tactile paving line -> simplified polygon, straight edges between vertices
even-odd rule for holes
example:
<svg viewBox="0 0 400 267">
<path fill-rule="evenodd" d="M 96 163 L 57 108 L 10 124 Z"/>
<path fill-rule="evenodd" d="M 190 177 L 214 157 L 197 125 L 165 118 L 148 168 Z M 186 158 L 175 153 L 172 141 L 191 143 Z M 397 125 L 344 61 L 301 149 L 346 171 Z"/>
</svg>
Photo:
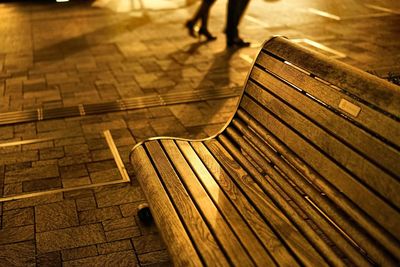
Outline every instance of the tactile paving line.
<svg viewBox="0 0 400 267">
<path fill-rule="evenodd" d="M 41 108 L 35 110 L 31 110 L 10 112 L 0 114 L 0 125 L 14 124 L 19 123 L 36 121 L 61 118 L 80 116 L 92 115 L 104 113 L 130 110 L 144 108 L 194 102 L 211 100 L 234 97 L 239 96 L 243 88 L 236 87 L 238 88 L 228 88 L 204 90 L 185 91 L 150 95 L 124 99 L 108 102 L 89 104 L 80 104 L 75 106 L 45 109 Z"/>
</svg>

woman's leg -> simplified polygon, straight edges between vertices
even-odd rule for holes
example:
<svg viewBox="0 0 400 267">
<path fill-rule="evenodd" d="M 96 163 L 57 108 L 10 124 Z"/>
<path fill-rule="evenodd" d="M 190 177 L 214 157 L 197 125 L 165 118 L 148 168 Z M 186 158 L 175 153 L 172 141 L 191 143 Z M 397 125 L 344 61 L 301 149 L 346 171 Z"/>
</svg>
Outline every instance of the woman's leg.
<svg viewBox="0 0 400 267">
<path fill-rule="evenodd" d="M 203 0 L 200 8 L 200 12 L 199 12 L 201 16 L 201 29 L 207 30 L 208 28 L 208 19 L 211 6 L 215 3 L 215 0 Z"/>
</svg>

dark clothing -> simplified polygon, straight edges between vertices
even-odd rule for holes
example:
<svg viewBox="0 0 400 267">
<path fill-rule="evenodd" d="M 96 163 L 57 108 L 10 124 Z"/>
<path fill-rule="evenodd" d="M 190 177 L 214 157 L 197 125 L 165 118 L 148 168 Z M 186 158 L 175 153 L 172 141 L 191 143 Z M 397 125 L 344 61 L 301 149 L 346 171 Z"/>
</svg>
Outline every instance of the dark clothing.
<svg viewBox="0 0 400 267">
<path fill-rule="evenodd" d="M 208 27 L 207 23 L 208 23 L 209 10 L 216 0 L 203 0 L 200 6 L 195 15 L 191 21 L 194 23 L 196 23 L 200 18 L 201 22 L 200 28 L 205 29 L 209 28 Z"/>
<path fill-rule="evenodd" d="M 239 38 L 238 30 L 238 26 L 242 16 L 250 0 L 230 0 L 228 1 L 227 14 L 227 23 L 226 28 L 227 42 L 232 41 L 238 38 Z"/>
</svg>

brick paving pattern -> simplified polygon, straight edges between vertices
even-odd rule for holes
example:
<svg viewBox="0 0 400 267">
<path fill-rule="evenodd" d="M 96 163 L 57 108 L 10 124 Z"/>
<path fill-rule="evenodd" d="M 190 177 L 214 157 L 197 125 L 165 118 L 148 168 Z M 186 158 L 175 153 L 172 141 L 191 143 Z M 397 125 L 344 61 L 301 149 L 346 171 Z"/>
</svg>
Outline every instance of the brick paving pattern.
<svg viewBox="0 0 400 267">
<path fill-rule="evenodd" d="M 217 88 L 236 89 L 242 86 L 250 66 L 249 60 L 257 53 L 257 46 L 270 36 L 279 34 L 294 39 L 308 39 L 346 55 L 339 60 L 383 77 L 400 73 L 400 52 L 399 39 L 400 5 L 391 1 L 365 1 L 365 3 L 390 8 L 385 12 L 354 3 L 331 6 L 324 1 L 271 1 L 253 0 L 240 27 L 243 35 L 254 43 L 254 47 L 233 51 L 226 50 L 222 31 L 224 26 L 226 1 L 217 1 L 211 13 L 210 30 L 218 36 L 218 41 L 208 43 L 189 38 L 182 25 L 197 5 L 187 5 L 183 1 L 169 1 L 175 4 L 174 8 L 158 10 L 153 8 L 144 14 L 117 13 L 105 8 L 95 8 L 85 1 L 73 1 L 69 3 L 1 3 L 0 9 L 0 113 L 42 108 L 47 109 L 76 106 L 81 104 L 100 103 L 142 96 L 153 96 L 167 93 L 201 91 L 210 93 Z M 167 266 L 171 264 L 165 247 L 155 226 L 141 223 L 136 214 L 137 206 L 145 201 L 128 159 L 129 152 L 134 144 L 148 137 L 160 135 L 199 138 L 214 134 L 227 122 L 235 108 L 238 97 L 225 98 L 85 116 L 11 124 L 0 127 L 0 198 L 37 192 L 45 192 L 40 196 L 0 202 L 0 266 Z M 103 135 L 104 130 L 110 131 L 132 182 L 105 186 L 95 184 L 122 179 Z M 52 193 L 45 193 L 50 190 L 80 186 L 92 184 L 93 188 Z M 335 20 L 313 14 L 308 8 L 330 12 L 341 19 Z M 22 145 L 1 145 L 11 142 L 35 139 L 46 139 L 41 141 Z M 312 50 L 318 47 L 307 44 Z"/>
</svg>

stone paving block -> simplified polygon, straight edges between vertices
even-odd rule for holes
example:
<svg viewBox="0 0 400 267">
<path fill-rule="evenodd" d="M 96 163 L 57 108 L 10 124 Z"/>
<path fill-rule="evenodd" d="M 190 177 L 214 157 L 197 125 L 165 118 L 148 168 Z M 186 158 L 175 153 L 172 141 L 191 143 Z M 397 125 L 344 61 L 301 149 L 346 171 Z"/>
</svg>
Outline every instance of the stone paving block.
<svg viewBox="0 0 400 267">
<path fill-rule="evenodd" d="M 0 140 L 5 140 L 10 139 L 14 137 L 13 128 L 14 127 L 10 126 L 2 127 L 4 126 L 0 127 Z"/>
<path fill-rule="evenodd" d="M 35 266 L 35 246 L 33 241 L 29 241 L 25 242 L 18 243 L 5 245 L 0 245 L 0 266 L 8 267 L 9 266 Z"/>
<path fill-rule="evenodd" d="M 136 257 L 133 251 L 124 251 L 122 252 L 118 252 L 110 254 L 102 255 L 78 260 L 62 262 L 64 267 L 93 267 L 102 266 L 106 267 L 123 266 L 138 266 L 137 263 Z"/>
<path fill-rule="evenodd" d="M 138 255 L 139 261 L 141 266 L 146 266 L 154 264 L 158 264 L 162 263 L 163 266 L 168 266 L 170 265 L 169 260 L 170 262 L 170 258 L 166 250 L 162 250 L 160 251 L 152 252 Z"/>
<path fill-rule="evenodd" d="M 0 245 L 25 241 L 32 240 L 34 239 L 34 226 L 32 225 L 27 225 L 29 226 L 14 227 L 10 228 L 6 228 L 0 229 Z"/>
<path fill-rule="evenodd" d="M 0 165 L 4 165 L 17 163 L 24 162 L 30 162 L 38 160 L 38 151 L 34 150 L 32 151 L 27 151 L 23 153 L 18 152 L 6 153 L 2 153 L 0 159 Z"/>
<path fill-rule="evenodd" d="M 5 210 L 10 210 L 23 208 L 28 207 L 32 207 L 37 205 L 46 204 L 62 201 L 63 199 L 63 194 L 61 193 L 56 193 L 54 194 L 49 194 L 36 197 L 28 198 L 5 202 L 3 208 Z"/>
<path fill-rule="evenodd" d="M 73 165 L 63 166 L 59 168 L 60 172 L 61 178 L 66 179 L 71 178 L 75 178 L 79 177 L 88 176 L 88 172 L 86 168 L 85 164 L 77 164 Z"/>
<path fill-rule="evenodd" d="M 94 190 L 92 189 L 81 189 L 77 190 L 67 191 L 63 192 L 64 198 L 65 199 L 74 199 L 74 200 L 78 199 L 92 196 L 93 198 L 94 196 Z"/>
<path fill-rule="evenodd" d="M 10 184 L 4 184 L 3 195 L 6 196 L 18 195 L 22 193 L 23 192 L 22 187 L 22 183 L 12 183 Z"/>
<path fill-rule="evenodd" d="M 46 87 L 46 80 L 43 78 L 39 78 L 35 79 L 31 79 L 25 80 L 23 82 L 23 86 L 24 92 L 28 92 L 33 91 L 40 90 Z"/>
<path fill-rule="evenodd" d="M 25 99 L 29 100 L 34 99 L 38 100 L 38 102 L 47 101 L 54 101 L 61 100 L 61 96 L 59 91 L 57 90 L 59 89 L 53 89 L 49 90 L 45 90 L 36 92 L 28 92 L 24 93 L 24 99 Z"/>
<path fill-rule="evenodd" d="M 98 206 L 97 205 L 94 196 L 87 196 L 89 197 L 80 198 L 76 199 L 77 212 L 78 211 L 82 211 L 94 209 Z"/>
<path fill-rule="evenodd" d="M 92 184 L 91 180 L 89 176 L 84 176 L 86 177 L 72 178 L 62 179 L 62 187 L 65 188 L 72 188 L 81 186 L 88 185 Z"/>
<path fill-rule="evenodd" d="M 165 249 L 166 249 L 165 245 L 159 234 L 152 234 L 148 235 L 145 235 L 138 237 L 132 239 L 133 244 L 136 252 L 139 254 L 143 254 L 151 252 L 159 251 Z"/>
<path fill-rule="evenodd" d="M 100 209 L 87 210 L 79 212 L 79 219 L 81 224 L 89 224 L 109 220 L 121 218 L 121 213 L 118 206 L 111 206 L 113 207 L 99 208 Z"/>
<path fill-rule="evenodd" d="M 37 256 L 36 261 L 36 266 L 39 267 L 57 267 L 62 266 L 62 262 L 61 255 L 59 251 L 55 251 L 53 252 L 42 254 Z"/>
<path fill-rule="evenodd" d="M 100 224 L 92 224 L 88 225 L 74 227 L 46 232 L 38 233 L 36 235 L 36 240 L 37 250 L 39 253 L 43 253 L 66 249 L 74 248 L 96 244 L 106 242 L 105 238 L 104 233 Z"/>
<path fill-rule="evenodd" d="M 31 181 L 26 181 L 22 182 L 22 188 L 23 192 L 43 191 L 52 189 L 61 188 L 61 182 L 60 178 L 56 177 L 58 178 L 50 178 L 42 179 Z"/>
<path fill-rule="evenodd" d="M 120 119 L 119 119 L 108 122 L 97 123 L 87 124 L 86 124 L 82 126 L 84 132 L 87 133 L 95 133 L 102 132 L 106 130 L 117 129 L 123 128 L 127 128 L 127 126 L 124 120 Z"/>
<path fill-rule="evenodd" d="M 71 127 L 66 130 L 64 129 L 51 131 L 45 132 L 38 132 L 37 137 L 40 138 L 51 138 L 55 139 L 73 137 L 77 137 L 82 136 L 82 131 L 81 127 Z"/>
<path fill-rule="evenodd" d="M 72 145 L 68 145 L 64 146 L 64 150 L 66 155 L 68 156 L 81 154 L 90 152 L 89 151 L 88 146 L 87 144 L 76 144 Z"/>
<path fill-rule="evenodd" d="M 137 201 L 139 202 L 128 203 L 120 205 L 121 212 L 124 218 L 125 217 L 129 217 L 137 215 L 138 207 L 139 205 L 145 203 L 142 201 Z"/>
<path fill-rule="evenodd" d="M 90 173 L 99 172 L 111 169 L 116 168 L 116 164 L 114 160 L 112 158 L 111 160 L 107 160 L 94 162 L 90 163 L 87 164 L 87 168 Z"/>
<path fill-rule="evenodd" d="M 71 200 L 65 200 L 60 202 L 43 205 L 39 205 L 35 207 L 35 212 L 36 232 L 42 232 L 71 227 L 79 224 L 78 218 L 78 214 L 76 208 L 75 201 Z"/>
<path fill-rule="evenodd" d="M 30 208 L 25 208 L 7 211 L 4 211 L 2 217 L 3 215 L 3 225 L 2 223 L 3 228 L 17 227 L 22 226 L 30 225 L 34 224 L 34 213 L 33 208 L 29 207 Z"/>
<path fill-rule="evenodd" d="M 87 140 L 87 143 L 90 150 L 96 150 L 108 148 L 108 146 L 106 140 L 103 138 L 91 138 Z"/>
<path fill-rule="evenodd" d="M 5 170 L 6 172 L 13 171 L 20 169 L 23 169 L 32 167 L 32 163 L 30 162 L 20 162 L 22 163 L 9 164 L 5 166 Z"/>
<path fill-rule="evenodd" d="M 48 148 L 52 148 L 54 146 L 53 141 L 46 141 L 44 142 L 38 142 L 30 144 L 24 145 L 22 145 L 22 149 L 23 151 L 32 150 L 36 150 Z"/>
<path fill-rule="evenodd" d="M 188 133 L 187 132 L 185 128 L 181 123 L 176 117 L 163 117 L 159 118 L 154 118 L 154 119 L 150 121 L 150 124 L 155 131 L 158 136 L 169 136 L 173 135 L 178 136 L 183 136 Z"/>
<path fill-rule="evenodd" d="M 113 188 L 109 189 L 109 188 L 103 190 L 95 193 L 95 196 L 97 201 L 98 207 L 106 207 L 128 203 L 133 202 L 137 202 L 144 199 L 143 193 L 140 187 L 127 185 L 121 188 Z"/>
<path fill-rule="evenodd" d="M 39 156 L 40 160 L 56 159 L 64 157 L 64 149 L 61 147 L 56 147 L 54 148 L 52 147 L 48 149 L 40 149 L 39 152 Z"/>
<path fill-rule="evenodd" d="M 132 216 L 133 217 L 128 217 L 112 220 L 103 221 L 102 223 L 103 225 L 103 229 L 106 231 L 110 231 L 125 228 L 136 226 L 135 218 Z"/>
<path fill-rule="evenodd" d="M 37 124 L 37 131 L 40 132 L 45 132 L 63 129 L 66 129 L 66 123 L 64 120 L 60 119 L 55 119 L 57 120 L 52 120 L 38 121 Z"/>
<path fill-rule="evenodd" d="M 63 138 L 54 140 L 55 146 L 56 147 L 64 146 L 69 145 L 80 144 L 84 144 L 86 142 L 85 138 L 81 136 L 76 136 L 78 137 Z"/>
<path fill-rule="evenodd" d="M 58 177 L 59 173 L 57 165 L 49 165 L 47 166 L 33 167 L 25 169 L 21 169 L 8 172 L 6 172 L 5 178 L 5 182 L 6 184 L 10 183 L 14 183 L 26 181 L 38 180 L 46 178 Z"/>
<path fill-rule="evenodd" d="M 93 150 L 89 153 L 91 153 L 93 160 L 94 161 L 101 161 L 106 160 L 113 159 L 113 156 L 109 148 L 105 149 Z"/>
<path fill-rule="evenodd" d="M 76 165 L 84 163 L 87 163 L 92 161 L 92 158 L 90 154 L 86 153 L 85 154 L 81 154 L 72 156 L 67 156 L 63 158 L 59 159 L 58 164 L 60 166 L 65 166 Z"/>
<path fill-rule="evenodd" d="M 122 240 L 111 242 L 100 244 L 97 245 L 97 247 L 99 254 L 109 254 L 111 253 L 123 251 L 130 250 L 132 249 L 132 245 L 130 240 L 128 239 L 124 240 Z"/>
<path fill-rule="evenodd" d="M 36 123 L 32 122 L 33 123 L 26 123 L 18 124 L 14 125 L 14 132 L 17 134 L 21 134 L 27 133 L 31 134 L 32 133 L 36 133 Z"/>
<path fill-rule="evenodd" d="M 107 242 L 109 242 L 126 239 L 137 237 L 141 235 L 141 232 L 139 227 L 138 226 L 135 226 L 131 227 L 108 231 L 105 232 Z"/>
<path fill-rule="evenodd" d="M 51 165 L 56 165 L 58 164 L 58 160 L 56 159 L 50 159 L 48 160 L 41 160 L 33 162 L 32 163 L 32 167 L 44 166 Z"/>
<path fill-rule="evenodd" d="M 92 182 L 95 183 L 99 183 L 108 182 L 112 181 L 121 180 L 122 178 L 118 169 L 119 168 L 112 168 L 114 169 L 110 169 L 97 172 L 90 173 L 90 177 Z"/>
<path fill-rule="evenodd" d="M 62 250 L 61 255 L 62 255 L 62 259 L 63 261 L 67 261 L 85 258 L 89 257 L 96 256 L 98 255 L 98 251 L 96 245 L 91 245 L 89 246 L 81 247 Z"/>
</svg>

